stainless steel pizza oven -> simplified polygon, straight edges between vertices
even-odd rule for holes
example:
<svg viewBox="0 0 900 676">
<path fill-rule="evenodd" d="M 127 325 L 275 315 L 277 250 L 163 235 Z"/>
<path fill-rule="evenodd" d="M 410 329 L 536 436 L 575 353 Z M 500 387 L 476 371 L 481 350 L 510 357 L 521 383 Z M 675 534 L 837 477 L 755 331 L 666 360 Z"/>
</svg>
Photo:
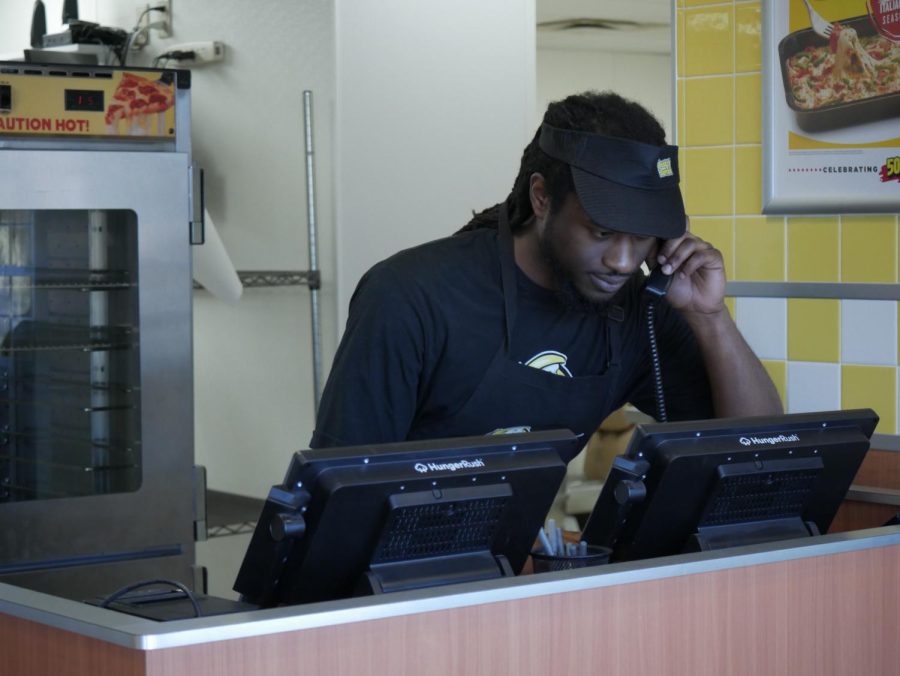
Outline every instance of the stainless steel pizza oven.
<svg viewBox="0 0 900 676">
<path fill-rule="evenodd" d="M 190 94 L 188 73 L 0 63 L 0 138 L 0 542 L 0 580 L 72 598 L 87 598 L 146 577 L 167 577 L 191 585 L 193 559 L 193 445 L 190 246 L 194 209 L 190 144 Z M 136 105 L 156 93 L 156 106 Z"/>
</svg>

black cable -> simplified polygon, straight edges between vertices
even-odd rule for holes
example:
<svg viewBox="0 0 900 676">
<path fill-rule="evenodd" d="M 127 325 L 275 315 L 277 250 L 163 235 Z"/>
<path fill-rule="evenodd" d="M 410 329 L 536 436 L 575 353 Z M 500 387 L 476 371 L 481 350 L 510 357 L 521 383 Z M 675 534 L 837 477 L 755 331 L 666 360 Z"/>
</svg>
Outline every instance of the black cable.
<svg viewBox="0 0 900 676">
<path fill-rule="evenodd" d="M 127 66 L 127 55 L 134 37 L 137 33 L 137 29 L 133 29 L 128 35 L 123 45 L 116 53 L 118 59 L 121 66 Z"/>
<path fill-rule="evenodd" d="M 661 365 L 655 331 L 655 312 L 656 300 L 649 300 L 647 306 L 647 310 L 646 314 L 651 357 L 653 369 L 654 385 L 657 410 L 657 422 L 667 422 L 667 418 L 664 397 L 661 369 Z"/>
<path fill-rule="evenodd" d="M 165 11 L 166 7 L 162 5 L 160 6 L 145 8 L 141 13 L 135 25 L 125 41 L 124 45 L 119 52 L 116 53 L 121 66 L 126 66 L 128 53 L 135 36 L 141 31 L 140 24 L 143 19 L 149 12 L 156 11 Z"/>
<path fill-rule="evenodd" d="M 108 608 L 111 604 L 130 592 L 134 591 L 141 588 L 153 585 L 167 585 L 175 588 L 182 592 L 190 601 L 195 613 L 195 617 L 202 617 L 202 612 L 196 598 L 192 592 L 184 585 L 176 581 L 161 579 L 153 579 L 139 582 L 128 585 L 114 592 L 105 598 L 98 606 L 102 608 Z"/>
<path fill-rule="evenodd" d="M 153 66 L 155 68 L 159 66 L 160 62 L 165 61 L 166 63 L 171 60 L 175 60 L 178 61 L 188 59 L 192 60 L 196 58 L 196 53 L 192 50 L 171 50 L 154 57 Z"/>
</svg>

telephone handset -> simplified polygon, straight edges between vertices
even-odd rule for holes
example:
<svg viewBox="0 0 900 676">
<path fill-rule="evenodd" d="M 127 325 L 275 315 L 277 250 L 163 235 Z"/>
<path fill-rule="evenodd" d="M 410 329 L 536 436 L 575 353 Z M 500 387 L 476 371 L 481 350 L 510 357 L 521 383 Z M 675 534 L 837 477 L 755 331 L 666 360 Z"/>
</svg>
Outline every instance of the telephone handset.
<svg viewBox="0 0 900 676">
<path fill-rule="evenodd" d="M 650 350 L 653 369 L 655 396 L 657 407 L 657 414 L 656 418 L 658 422 L 666 422 L 667 418 L 665 405 L 660 362 L 655 331 L 655 310 L 658 300 L 666 295 L 673 277 L 662 272 L 662 266 L 658 265 L 651 270 L 644 287 L 644 292 L 649 298 L 646 311 Z"/>
<path fill-rule="evenodd" d="M 658 265 L 650 271 L 645 284 L 644 291 L 649 295 L 657 298 L 665 296 L 672 281 L 672 276 L 663 273 L 662 266 Z"/>
</svg>

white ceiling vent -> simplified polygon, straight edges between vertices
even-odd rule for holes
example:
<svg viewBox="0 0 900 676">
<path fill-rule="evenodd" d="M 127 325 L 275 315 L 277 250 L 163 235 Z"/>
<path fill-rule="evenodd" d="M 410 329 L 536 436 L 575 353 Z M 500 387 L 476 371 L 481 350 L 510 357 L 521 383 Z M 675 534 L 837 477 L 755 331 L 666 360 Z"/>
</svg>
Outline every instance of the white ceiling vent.
<svg viewBox="0 0 900 676">
<path fill-rule="evenodd" d="M 537 24 L 538 30 L 542 32 L 594 31 L 631 31 L 668 29 L 668 24 L 664 23 L 614 19 L 596 18 L 574 18 L 568 19 L 541 22 Z"/>
<path fill-rule="evenodd" d="M 593 50 L 620 52 L 669 53 L 671 49 L 671 24 L 654 21 L 587 17 L 549 20 L 537 23 L 537 46 L 544 49 Z"/>
</svg>

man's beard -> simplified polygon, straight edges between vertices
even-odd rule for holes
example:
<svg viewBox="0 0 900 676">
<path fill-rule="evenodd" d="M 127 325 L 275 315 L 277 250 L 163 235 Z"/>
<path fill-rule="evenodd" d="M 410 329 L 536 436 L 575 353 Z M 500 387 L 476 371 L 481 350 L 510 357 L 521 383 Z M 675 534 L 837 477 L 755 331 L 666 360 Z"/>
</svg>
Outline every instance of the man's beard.
<svg viewBox="0 0 900 676">
<path fill-rule="evenodd" d="M 560 260 L 554 248 L 553 240 L 556 220 L 552 213 L 543 233 L 539 239 L 539 250 L 544 261 L 548 266 L 556 282 L 556 296 L 565 309 L 585 313 L 599 313 L 605 310 L 608 302 L 602 301 L 593 301 L 585 297 L 578 289 L 572 280 L 571 274 Z"/>
</svg>

